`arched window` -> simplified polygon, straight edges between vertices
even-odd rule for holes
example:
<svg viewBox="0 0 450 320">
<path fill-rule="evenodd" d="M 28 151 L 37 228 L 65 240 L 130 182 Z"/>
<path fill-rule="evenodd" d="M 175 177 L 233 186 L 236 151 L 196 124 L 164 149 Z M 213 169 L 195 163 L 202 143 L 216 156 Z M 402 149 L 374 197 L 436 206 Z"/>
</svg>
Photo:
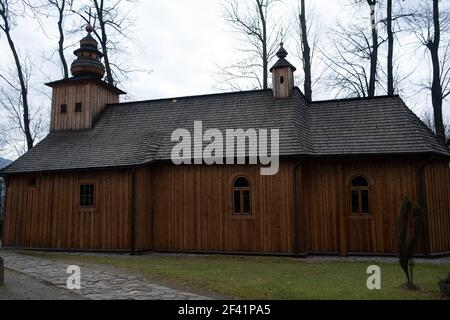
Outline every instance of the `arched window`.
<svg viewBox="0 0 450 320">
<path fill-rule="evenodd" d="M 359 176 L 352 179 L 351 186 L 352 214 L 370 214 L 369 205 L 369 185 L 368 180 L 364 177 Z"/>
<path fill-rule="evenodd" d="M 251 189 L 249 181 L 244 177 L 237 177 L 233 182 L 233 213 L 236 215 L 251 215 Z"/>
</svg>

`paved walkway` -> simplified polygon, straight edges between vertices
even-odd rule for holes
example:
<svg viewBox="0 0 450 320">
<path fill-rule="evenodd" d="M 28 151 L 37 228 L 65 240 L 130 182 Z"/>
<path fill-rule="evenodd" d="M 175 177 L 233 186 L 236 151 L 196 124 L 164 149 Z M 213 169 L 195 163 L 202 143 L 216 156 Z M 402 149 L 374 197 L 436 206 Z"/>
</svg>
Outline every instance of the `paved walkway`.
<svg viewBox="0 0 450 320">
<path fill-rule="evenodd" d="M 117 272 L 107 271 L 91 266 L 81 265 L 81 290 L 73 290 L 72 292 L 82 296 L 84 298 L 96 300 L 204 300 L 209 298 L 195 294 L 174 289 L 149 282 L 139 276 Z M 4 260 L 5 268 L 31 276 L 44 281 L 47 283 L 67 290 L 66 283 L 69 276 L 66 272 L 70 264 L 22 255 L 7 251 L 0 251 L 0 255 Z"/>
<path fill-rule="evenodd" d="M 0 288 L 0 302 L 3 300 L 81 300 L 85 299 L 80 295 L 66 289 L 59 288 L 44 281 L 28 275 L 7 269 L 5 271 L 5 285 Z"/>
</svg>

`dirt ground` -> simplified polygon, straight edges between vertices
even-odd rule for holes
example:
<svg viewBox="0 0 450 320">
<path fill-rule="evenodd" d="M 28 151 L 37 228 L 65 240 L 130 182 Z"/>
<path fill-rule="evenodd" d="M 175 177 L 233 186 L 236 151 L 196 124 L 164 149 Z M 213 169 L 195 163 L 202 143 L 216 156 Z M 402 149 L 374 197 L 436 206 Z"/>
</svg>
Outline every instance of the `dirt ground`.
<svg viewBox="0 0 450 320">
<path fill-rule="evenodd" d="M 81 300 L 82 297 L 65 289 L 59 288 L 48 284 L 38 279 L 10 270 L 5 270 L 5 286 L 0 288 L 0 300 Z"/>
</svg>

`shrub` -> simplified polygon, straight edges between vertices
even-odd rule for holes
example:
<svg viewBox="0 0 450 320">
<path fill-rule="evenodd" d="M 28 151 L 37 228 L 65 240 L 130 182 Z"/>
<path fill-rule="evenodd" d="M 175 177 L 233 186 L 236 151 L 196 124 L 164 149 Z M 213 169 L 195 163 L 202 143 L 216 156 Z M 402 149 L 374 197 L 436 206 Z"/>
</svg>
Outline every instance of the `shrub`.
<svg viewBox="0 0 450 320">
<path fill-rule="evenodd" d="M 411 202 L 408 196 L 405 196 L 403 200 L 400 215 L 397 226 L 398 251 L 399 261 L 400 265 L 406 276 L 407 280 L 406 287 L 409 289 L 415 289 L 413 274 L 414 262 L 413 258 L 414 250 L 418 242 L 421 237 L 425 221 L 425 214 L 424 210 Z"/>
</svg>

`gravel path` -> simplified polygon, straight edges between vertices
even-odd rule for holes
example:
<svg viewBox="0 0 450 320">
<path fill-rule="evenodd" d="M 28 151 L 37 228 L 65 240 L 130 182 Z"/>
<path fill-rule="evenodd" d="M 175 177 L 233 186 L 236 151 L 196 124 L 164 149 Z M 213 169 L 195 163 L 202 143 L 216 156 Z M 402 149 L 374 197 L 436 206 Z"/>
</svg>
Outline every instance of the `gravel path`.
<svg viewBox="0 0 450 320">
<path fill-rule="evenodd" d="M 5 270 L 5 286 L 0 288 L 0 300 L 77 300 L 84 299 L 79 295 L 71 292 L 66 289 L 62 289 L 54 286 L 36 278 L 24 274 L 9 270 Z"/>
<path fill-rule="evenodd" d="M 152 283 L 138 276 L 87 265 L 80 266 L 81 270 L 81 290 L 68 291 L 66 283 L 70 274 L 65 273 L 70 264 L 56 261 L 51 261 L 46 259 L 22 255 L 7 251 L 0 251 L 0 256 L 4 259 L 5 267 L 10 270 L 25 274 L 28 278 L 30 276 L 53 285 L 55 289 L 64 290 L 69 294 L 75 294 L 82 298 L 97 300 L 207 300 L 207 297 L 192 293 L 181 291 L 157 284 Z M 30 291 L 28 285 L 28 281 L 16 282 L 13 280 L 6 289 L 19 292 Z"/>
<path fill-rule="evenodd" d="M 384 256 L 350 256 L 344 257 L 328 255 L 329 256 L 319 255 L 310 255 L 305 258 L 295 258 L 291 257 L 290 259 L 300 262 L 317 262 L 321 261 L 328 262 L 370 262 L 387 263 L 398 264 L 398 258 L 393 256 L 392 257 Z M 184 253 L 148 253 L 142 255 L 141 258 L 152 257 L 184 257 L 189 258 L 202 257 L 209 256 L 204 254 Z M 450 264 L 450 256 L 445 257 L 424 259 L 426 258 L 415 258 L 414 260 L 416 264 L 430 264 L 445 265 Z M 120 256 L 127 256 L 114 253 L 99 253 L 79 252 L 77 253 L 71 253 L 75 258 L 77 255 L 81 256 L 110 257 L 114 258 Z M 2 253 L 0 249 L 0 257 Z M 61 253 L 61 255 L 65 255 L 65 253 Z M 133 258 L 139 257 L 138 255 Z M 58 252 L 53 254 L 59 254 Z M 242 257 L 248 257 L 247 255 Z"/>
</svg>

